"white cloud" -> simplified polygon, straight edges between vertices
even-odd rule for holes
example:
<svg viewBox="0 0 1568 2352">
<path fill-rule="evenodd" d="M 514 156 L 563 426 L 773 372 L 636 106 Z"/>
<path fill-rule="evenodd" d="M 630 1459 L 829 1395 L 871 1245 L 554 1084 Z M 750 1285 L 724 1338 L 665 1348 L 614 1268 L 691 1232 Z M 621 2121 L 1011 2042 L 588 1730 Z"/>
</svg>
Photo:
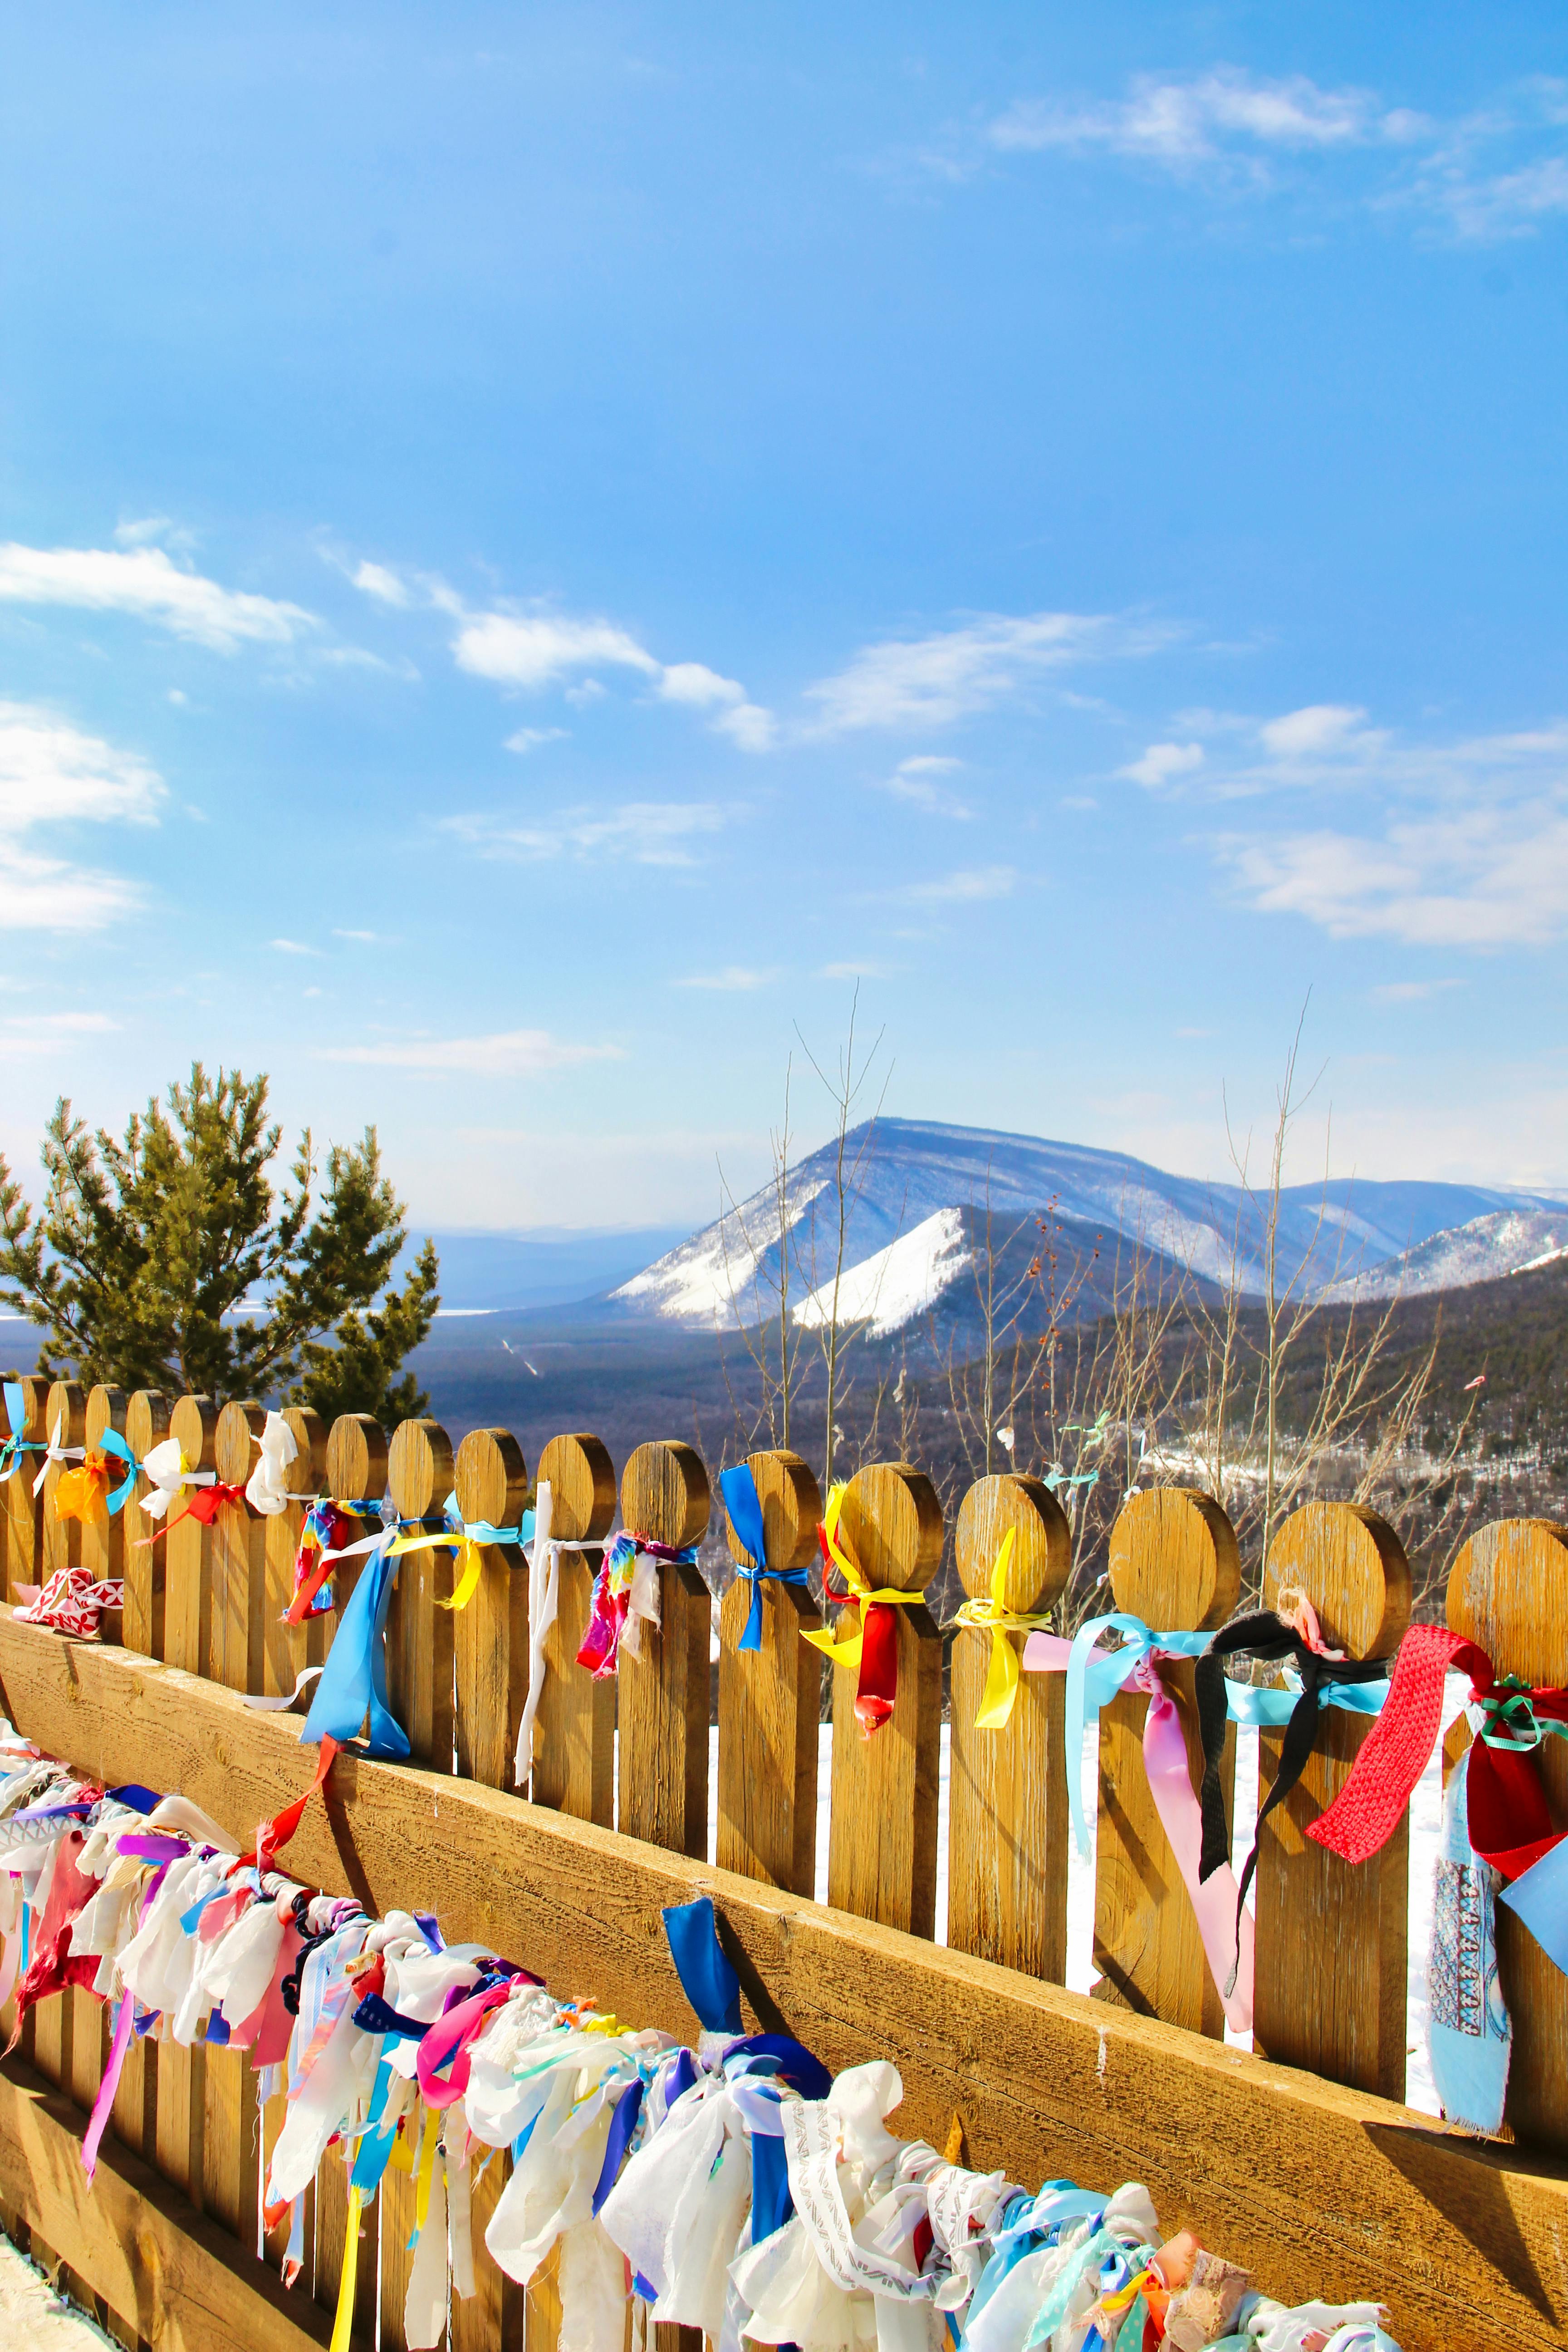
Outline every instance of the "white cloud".
<svg viewBox="0 0 1568 2352">
<path fill-rule="evenodd" d="M 1356 707 L 1323 704 L 1305 707 L 1263 725 L 1258 731 L 1263 747 L 1273 758 L 1289 759 L 1339 751 L 1348 747 L 1359 724 L 1366 716 L 1364 709 Z"/>
<path fill-rule="evenodd" d="M 1229 146 L 1317 152 L 1374 140 L 1406 141 L 1421 127 L 1409 112 L 1384 109 L 1372 92 L 1353 88 L 1326 89 L 1300 74 L 1270 80 L 1224 64 L 1190 78 L 1137 75 L 1123 100 L 1076 106 L 1026 100 L 1010 108 L 989 126 L 990 143 L 1001 150 L 1084 149 L 1097 146 L 1179 169 L 1212 160 Z"/>
<path fill-rule="evenodd" d="M 473 675 L 524 690 L 540 690 L 579 670 L 604 665 L 627 667 L 650 677 L 661 676 L 661 666 L 629 634 L 605 620 L 495 610 L 464 616 L 453 645 L 458 667 Z"/>
<path fill-rule="evenodd" d="M 883 641 L 863 647 L 839 673 L 807 688 L 808 698 L 820 706 L 822 730 L 831 732 L 864 727 L 921 727 L 948 724 L 1017 692 L 1032 675 L 1079 659 L 1149 652 L 1168 640 L 1168 632 L 1152 627 L 1133 628 L 1105 616 L 1045 613 L 1024 616 L 983 614 L 959 628 L 916 639 Z"/>
<path fill-rule="evenodd" d="M 1157 789 L 1178 776 L 1190 772 L 1202 765 L 1205 755 L 1202 745 L 1197 743 L 1160 742 L 1150 745 L 1139 759 L 1118 772 L 1124 777 L 1150 789 Z"/>
<path fill-rule="evenodd" d="M 744 700 L 744 688 L 700 663 L 690 662 L 665 666 L 660 675 L 658 691 L 663 698 L 703 709 L 717 704 L 734 704 Z"/>
<path fill-rule="evenodd" d="M 522 727 L 505 739 L 504 748 L 522 757 L 550 741 L 567 739 L 568 730 L 558 727 L 542 728 Z"/>
<path fill-rule="evenodd" d="M 274 950 L 296 957 L 318 958 L 321 951 L 310 946 L 282 937 L 272 939 L 269 944 Z"/>
<path fill-rule="evenodd" d="M 392 940 L 371 929 L 334 928 L 332 937 L 353 942 L 387 945 L 395 943 Z"/>
<path fill-rule="evenodd" d="M 742 992 L 753 991 L 769 983 L 776 975 L 773 971 L 756 971 L 736 966 L 731 966 L 717 973 L 691 975 L 677 979 L 673 984 L 679 987 L 721 992 Z"/>
<path fill-rule="evenodd" d="M 165 792 L 158 773 L 136 754 L 121 751 L 101 739 L 82 732 L 38 706 L 0 701 L 0 830 L 12 833 L 31 824 L 73 820 L 153 823 Z"/>
<path fill-rule="evenodd" d="M 906 886 L 892 895 L 908 902 L 927 905 L 969 903 L 997 899 L 1012 895 L 1017 877 L 1016 869 L 1004 864 L 985 867 L 956 870 L 934 881 Z"/>
<path fill-rule="evenodd" d="M 1545 943 L 1568 929 L 1568 810 L 1560 800 L 1536 800 L 1510 805 L 1476 805 L 1394 821 L 1379 839 L 1323 829 L 1265 841 L 1225 840 L 1215 845 L 1249 903 L 1260 911 L 1300 915 L 1337 937 L 1389 937 L 1411 945 L 1489 949 Z"/>
<path fill-rule="evenodd" d="M 0 848 L 0 929 L 44 930 L 77 934 L 98 930 L 141 908 L 142 897 L 136 887 L 118 877 L 56 861 L 7 845 Z"/>
<path fill-rule="evenodd" d="M 414 600 L 409 588 L 400 573 L 389 567 L 366 560 L 360 562 L 351 576 L 354 586 L 378 602 L 398 608 L 407 607 Z"/>
<path fill-rule="evenodd" d="M 771 710 L 747 700 L 743 700 L 721 712 L 712 722 L 714 731 L 725 735 L 744 751 L 759 753 L 772 749 L 777 739 L 777 723 Z"/>
<path fill-rule="evenodd" d="M 974 811 L 957 794 L 945 789 L 935 780 L 962 767 L 963 762 L 953 758 L 930 754 L 912 757 L 900 761 L 891 776 L 881 781 L 879 788 L 931 814 L 961 821 L 972 819 Z"/>
<path fill-rule="evenodd" d="M 42 550 L 9 543 L 0 546 L 0 601 L 126 613 L 168 629 L 174 635 L 223 653 L 234 653 L 242 642 L 289 644 L 316 625 L 313 616 L 297 605 L 247 593 L 227 590 L 196 572 L 177 567 L 161 547 L 142 546 L 122 550 Z"/>
<path fill-rule="evenodd" d="M 541 1030 L 522 1030 L 467 1038 L 441 1039 L 426 1038 L 324 1049 L 320 1057 L 330 1061 L 402 1069 L 430 1075 L 458 1074 L 501 1077 L 532 1076 L 594 1060 L 621 1057 L 621 1048 L 609 1045 L 587 1045 L 565 1043 Z"/>
<path fill-rule="evenodd" d="M 1434 995 L 1462 984 L 1453 978 L 1427 981 L 1403 981 L 1375 986 L 1368 992 L 1373 1002 L 1389 1004 L 1403 1004 L 1427 1001 Z"/>
<path fill-rule="evenodd" d="M 640 864 L 666 866 L 690 866 L 698 862 L 699 844 L 722 828 L 727 812 L 719 804 L 630 803 L 608 811 L 569 810 L 538 822 L 510 821 L 493 817 L 461 814 L 443 821 L 444 827 L 468 845 L 491 855 L 530 863 L 565 858 L 623 859 Z"/>
</svg>

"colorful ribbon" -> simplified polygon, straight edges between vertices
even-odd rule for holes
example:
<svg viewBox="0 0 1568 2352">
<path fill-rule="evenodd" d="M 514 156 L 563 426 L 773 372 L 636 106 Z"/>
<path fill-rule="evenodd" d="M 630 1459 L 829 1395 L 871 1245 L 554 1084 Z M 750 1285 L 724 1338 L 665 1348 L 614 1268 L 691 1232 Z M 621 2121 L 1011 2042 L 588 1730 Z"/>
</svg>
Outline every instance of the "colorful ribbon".
<svg viewBox="0 0 1568 2352">
<path fill-rule="evenodd" d="M 21 1456 L 24 1452 L 40 1450 L 42 1441 L 28 1441 L 24 1434 L 26 1419 L 26 1407 L 25 1392 L 20 1383 L 6 1381 L 1 1387 L 10 1433 L 0 1444 L 0 1482 L 12 1476 L 22 1467 Z"/>
<path fill-rule="evenodd" d="M 368 1717 L 367 1754 L 402 1761 L 412 1753 L 408 1737 L 391 1712 L 386 1685 L 384 1629 L 395 1565 L 391 1554 L 393 1528 L 384 1528 L 343 1611 L 300 1736 L 303 1744 L 330 1738 L 342 1743 L 356 1738 Z"/>
<path fill-rule="evenodd" d="M 846 1487 L 841 1483 L 831 1489 L 818 1535 L 825 1564 L 825 1594 L 834 1603 L 858 1611 L 854 1632 L 841 1635 L 842 1616 L 837 1627 L 804 1632 L 804 1638 L 838 1665 L 858 1673 L 855 1711 L 864 1737 L 869 1738 L 889 1720 L 896 1705 L 898 1671 L 895 1607 L 922 1605 L 923 1591 L 870 1587 L 839 1527 Z M 835 1567 L 843 1579 L 843 1589 L 836 1591 L 829 1580 Z"/>
<path fill-rule="evenodd" d="M 620 1654 L 640 1656 L 642 1624 L 660 1622 L 658 1574 L 660 1565 L 695 1566 L 696 1548 L 675 1548 L 637 1532 L 623 1529 L 614 1538 L 595 1574 L 591 1617 L 576 1662 L 590 1670 L 597 1680 L 617 1674 Z"/>
<path fill-rule="evenodd" d="M 805 1568 L 780 1569 L 768 1566 L 763 1509 L 751 1465 L 744 1462 L 721 1472 L 719 1485 L 732 1528 L 746 1558 L 737 1567 L 737 1575 L 751 1581 L 751 1601 L 747 1622 L 736 1647 L 742 1652 L 759 1652 L 762 1646 L 763 1612 L 761 1582 L 764 1577 L 798 1587 L 809 1587 L 809 1580 Z"/>
<path fill-rule="evenodd" d="M 986 1681 L 974 1722 L 976 1729 L 1000 1730 L 1007 1727 L 1020 1684 L 1021 1666 L 1018 1654 L 1008 1636 L 1016 1631 L 1029 1634 L 1049 1624 L 1045 1614 L 1018 1614 L 1008 1610 L 1005 1595 L 1006 1575 L 1015 1546 L 1016 1529 L 1009 1528 L 1005 1533 L 993 1567 L 989 1596 L 967 1599 L 955 1614 L 954 1624 L 990 1632 L 992 1639 Z"/>
</svg>

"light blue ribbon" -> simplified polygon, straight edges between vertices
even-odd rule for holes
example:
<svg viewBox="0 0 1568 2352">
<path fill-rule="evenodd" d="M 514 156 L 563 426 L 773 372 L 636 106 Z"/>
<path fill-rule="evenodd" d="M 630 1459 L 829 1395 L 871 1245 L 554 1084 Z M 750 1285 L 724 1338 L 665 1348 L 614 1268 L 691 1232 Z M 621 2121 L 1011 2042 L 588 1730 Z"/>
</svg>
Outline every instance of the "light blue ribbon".
<svg viewBox="0 0 1568 2352">
<path fill-rule="evenodd" d="M 1082 2246 L 1073 2251 L 1052 2284 L 1036 2315 L 1023 2351 L 1047 2341 L 1067 2316 L 1079 2284 L 1089 2270 L 1109 2255 L 1121 2256 L 1124 2251 L 1121 2242 L 1110 2231 L 1102 2228 L 1094 2231 Z"/>
<path fill-rule="evenodd" d="M 3 1384 L 4 1400 L 10 1433 L 0 1445 L 0 1480 L 10 1478 L 21 1466 L 21 1455 L 25 1451 L 45 1451 L 41 1441 L 26 1441 L 23 1433 L 26 1426 L 26 1410 L 24 1391 L 19 1383 L 7 1381 Z"/>
<path fill-rule="evenodd" d="M 105 1428 L 97 1442 L 104 1452 L 114 1456 L 128 1465 L 127 1475 L 119 1486 L 106 1496 L 106 1507 L 110 1517 L 117 1516 L 132 1496 L 140 1465 L 134 1454 L 123 1438 L 111 1429 Z"/>
<path fill-rule="evenodd" d="M 464 1521 L 455 1490 L 446 1498 L 442 1515 L 450 1532 L 460 1535 L 479 1544 L 521 1546 L 532 1536 L 534 1514 L 531 1511 L 523 1511 L 516 1527 L 498 1527 L 487 1520 Z"/>
<path fill-rule="evenodd" d="M 411 1754 L 411 1741 L 390 1710 L 385 1676 L 384 1626 L 396 1563 L 389 1555 L 396 1528 L 391 1528 L 371 1556 L 343 1612 L 319 1680 L 300 1738 L 302 1744 L 318 1744 L 325 1736 L 345 1742 L 353 1740 L 369 1716 L 367 1752 L 372 1757 L 405 1761 Z"/>
<path fill-rule="evenodd" d="M 763 1611 L 761 1582 L 764 1576 L 802 1588 L 809 1584 L 805 1569 L 773 1569 L 767 1564 L 763 1515 L 752 1471 L 745 1462 L 721 1472 L 719 1481 L 725 1507 L 737 1539 L 747 1558 L 738 1565 L 737 1575 L 751 1581 L 752 1598 L 746 1624 L 737 1646 L 742 1652 L 760 1652 L 762 1645 Z"/>
</svg>

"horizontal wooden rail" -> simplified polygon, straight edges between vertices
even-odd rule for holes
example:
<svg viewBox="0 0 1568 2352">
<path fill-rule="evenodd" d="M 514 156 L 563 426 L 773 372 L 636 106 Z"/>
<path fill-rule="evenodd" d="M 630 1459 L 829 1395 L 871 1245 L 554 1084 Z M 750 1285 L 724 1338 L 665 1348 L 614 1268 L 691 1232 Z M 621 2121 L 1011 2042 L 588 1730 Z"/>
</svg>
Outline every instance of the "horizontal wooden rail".
<svg viewBox="0 0 1568 2352">
<path fill-rule="evenodd" d="M 80 2146 L 88 2120 L 82 2110 L 14 2056 L 0 2062 L 0 2209 L 21 2215 L 90 2289 L 162 2352 L 307 2352 L 329 2343 L 332 2321 L 305 2296 L 287 2294 L 276 2273 L 246 2252 L 226 2229 L 199 2214 L 181 2192 L 108 2136 L 100 2150 L 94 2186 L 89 2188 L 80 2166 Z"/>
<path fill-rule="evenodd" d="M 703 1889 L 712 1894 L 755 2021 L 796 2034 L 833 2067 L 886 2055 L 904 2077 L 899 2129 L 942 2144 L 956 2109 L 975 2161 L 1030 2187 L 1057 2175 L 1109 2189 L 1131 2177 L 1148 2184 L 1166 2230 L 1190 2226 L 1281 2299 L 1386 2297 L 1405 2352 L 1559 2347 L 1568 2333 L 1568 2167 L 1453 2136 L 1402 2106 L 1245 2053 L 460 1779 L 343 1756 L 285 1858 L 292 1874 L 374 1909 L 431 1907 L 451 1937 L 479 1941 L 537 1970 L 559 1994 L 593 1996 L 633 2022 L 694 2031 L 664 1945 L 659 1909 Z M 0 1705 L 26 1737 L 97 1778 L 180 1790 L 245 1839 L 309 1781 L 314 1753 L 300 1748 L 298 1720 L 247 1712 L 239 1695 L 125 1651 L 67 1642 L 0 1609 Z"/>
</svg>

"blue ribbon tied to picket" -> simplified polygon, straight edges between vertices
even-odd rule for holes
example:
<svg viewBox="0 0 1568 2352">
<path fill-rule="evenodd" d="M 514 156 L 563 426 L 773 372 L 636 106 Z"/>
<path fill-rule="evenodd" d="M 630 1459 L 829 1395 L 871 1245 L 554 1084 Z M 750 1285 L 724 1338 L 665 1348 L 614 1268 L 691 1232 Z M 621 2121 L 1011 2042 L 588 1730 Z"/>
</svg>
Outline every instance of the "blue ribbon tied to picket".
<svg viewBox="0 0 1568 2352">
<path fill-rule="evenodd" d="M 36 1444 L 30 1447 L 24 1435 L 26 1421 L 26 1408 L 24 1391 L 19 1382 L 5 1381 L 3 1385 L 4 1402 L 9 1430 L 0 1447 L 0 1481 L 8 1478 L 21 1466 L 21 1456 L 26 1450 L 37 1450 Z"/>
<path fill-rule="evenodd" d="M 737 1574 L 751 1582 L 752 1595 L 747 1622 L 737 1646 L 742 1652 L 759 1652 L 762 1646 L 763 1610 L 761 1579 L 771 1576 L 783 1583 L 804 1587 L 809 1583 L 805 1568 L 777 1569 L 767 1565 L 765 1531 L 762 1506 L 752 1468 L 745 1462 L 721 1472 L 719 1484 L 734 1535 L 746 1558 L 737 1565 Z"/>
<path fill-rule="evenodd" d="M 367 1753 L 374 1758 L 405 1761 L 412 1752 L 408 1737 L 391 1711 L 386 1685 L 384 1629 L 396 1563 L 392 1554 L 395 1526 L 373 1552 L 344 1609 L 300 1735 L 301 1744 L 317 1744 L 327 1736 L 340 1742 L 354 1741 L 368 1717 Z"/>
</svg>

